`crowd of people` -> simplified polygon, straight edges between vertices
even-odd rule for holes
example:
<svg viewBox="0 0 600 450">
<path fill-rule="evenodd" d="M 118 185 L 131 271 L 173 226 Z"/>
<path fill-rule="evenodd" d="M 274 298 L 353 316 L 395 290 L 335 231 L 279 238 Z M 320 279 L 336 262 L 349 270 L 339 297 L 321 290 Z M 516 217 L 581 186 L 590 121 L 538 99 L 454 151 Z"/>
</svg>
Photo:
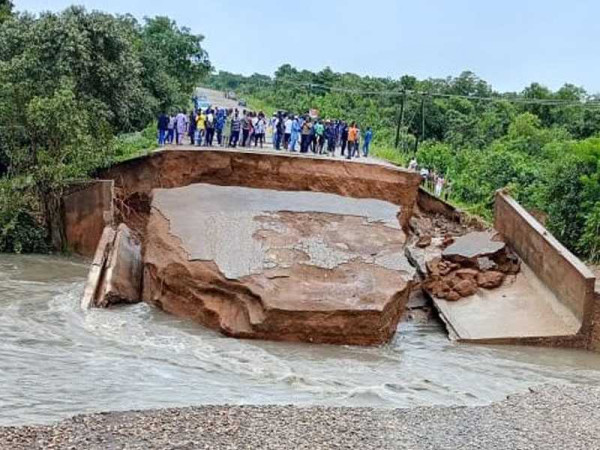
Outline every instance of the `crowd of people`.
<svg viewBox="0 0 600 450">
<path fill-rule="evenodd" d="M 293 152 L 334 155 L 339 147 L 341 156 L 349 159 L 362 156 L 368 157 L 373 137 L 373 130 L 368 126 L 363 133 L 356 122 L 348 123 L 342 120 L 325 120 L 304 115 L 295 115 L 283 112 L 276 113 L 268 119 L 263 112 L 256 113 L 251 111 L 210 107 L 204 110 L 194 111 L 187 115 L 184 110 L 176 115 L 161 114 L 158 120 L 158 145 L 173 144 L 182 145 L 187 135 L 190 145 L 200 146 L 247 147 L 253 146 L 263 148 L 268 132 L 272 138 L 273 148 L 278 151 L 285 150 Z"/>
<path fill-rule="evenodd" d="M 422 185 L 430 191 L 434 192 L 436 196 L 441 198 L 443 196 L 446 200 L 449 197 L 452 183 L 441 173 L 439 173 L 435 170 L 430 170 L 426 167 L 420 167 L 415 157 L 413 158 L 408 165 L 409 170 L 411 170 L 419 172 L 422 178 Z"/>
<path fill-rule="evenodd" d="M 203 110 L 194 111 L 188 114 L 184 111 L 174 115 L 161 114 L 158 120 L 158 145 L 175 144 L 182 145 L 187 136 L 191 145 L 208 147 L 217 146 L 234 148 L 239 147 L 263 147 L 266 142 L 267 132 L 271 137 L 273 148 L 278 151 L 283 150 L 294 152 L 320 154 L 335 156 L 338 148 L 342 157 L 349 159 L 362 156 L 368 157 L 373 136 L 373 131 L 369 126 L 363 133 L 356 122 L 348 123 L 342 120 L 326 120 L 312 118 L 308 115 L 294 115 L 282 112 L 277 113 L 268 119 L 263 112 L 256 113 L 251 111 L 210 107 Z M 438 196 L 448 198 L 452 184 L 442 174 L 428 168 L 420 166 L 414 157 L 410 162 L 408 168 L 421 173 L 423 185 Z"/>
</svg>

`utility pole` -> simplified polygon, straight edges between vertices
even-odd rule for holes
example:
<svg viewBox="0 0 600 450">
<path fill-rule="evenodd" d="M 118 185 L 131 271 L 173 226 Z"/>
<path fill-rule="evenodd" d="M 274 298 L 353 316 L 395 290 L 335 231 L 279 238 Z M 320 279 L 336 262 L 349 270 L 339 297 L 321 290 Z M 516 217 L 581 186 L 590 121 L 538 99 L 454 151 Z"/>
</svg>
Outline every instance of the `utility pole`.
<svg viewBox="0 0 600 450">
<path fill-rule="evenodd" d="M 406 94 L 404 90 L 403 89 L 401 100 L 400 110 L 398 122 L 397 126 L 395 144 L 395 148 L 398 149 L 400 142 L 400 137 L 401 129 L 403 125 L 404 117 L 404 111 Z"/>
<path fill-rule="evenodd" d="M 421 106 L 422 122 L 422 134 L 421 141 L 424 141 L 425 139 L 425 95 L 423 95 L 422 100 Z"/>
</svg>

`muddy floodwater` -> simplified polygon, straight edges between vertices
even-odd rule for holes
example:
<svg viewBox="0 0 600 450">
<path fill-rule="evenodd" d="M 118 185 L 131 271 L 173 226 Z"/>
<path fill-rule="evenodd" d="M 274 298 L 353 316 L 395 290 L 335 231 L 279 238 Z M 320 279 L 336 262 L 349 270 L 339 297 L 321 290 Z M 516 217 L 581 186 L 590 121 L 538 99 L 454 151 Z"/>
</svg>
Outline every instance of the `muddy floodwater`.
<svg viewBox="0 0 600 450">
<path fill-rule="evenodd" d="M 208 404 L 276 404 L 405 407 L 420 405 L 466 405 L 485 404 L 535 385 L 550 383 L 597 384 L 600 380 L 600 355 L 578 351 L 462 345 L 449 342 L 442 326 L 437 324 L 400 324 L 400 331 L 389 345 L 378 348 L 341 347 L 236 340 L 226 338 L 191 322 L 166 315 L 143 304 L 112 310 L 80 311 L 79 301 L 88 267 L 82 260 L 54 257 L 0 255 L 0 425 L 46 423 L 84 412 L 139 409 Z"/>
</svg>

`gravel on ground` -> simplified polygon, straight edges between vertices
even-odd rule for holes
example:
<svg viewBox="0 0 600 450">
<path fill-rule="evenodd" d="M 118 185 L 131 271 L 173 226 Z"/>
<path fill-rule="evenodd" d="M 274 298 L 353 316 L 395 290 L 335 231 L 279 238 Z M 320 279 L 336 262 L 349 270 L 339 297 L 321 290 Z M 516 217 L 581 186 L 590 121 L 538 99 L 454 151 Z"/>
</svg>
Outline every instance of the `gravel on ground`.
<svg viewBox="0 0 600 450">
<path fill-rule="evenodd" d="M 432 407 L 394 410 L 363 408 L 345 408 L 278 406 L 208 406 L 159 410 L 103 413 L 77 416 L 53 425 L 0 428 L 0 449 L 91 449 L 95 450 L 132 449 L 213 449 L 447 449 L 600 449 L 600 388 L 579 386 L 533 388 L 529 393 L 512 396 L 500 403 L 476 407 Z"/>
</svg>

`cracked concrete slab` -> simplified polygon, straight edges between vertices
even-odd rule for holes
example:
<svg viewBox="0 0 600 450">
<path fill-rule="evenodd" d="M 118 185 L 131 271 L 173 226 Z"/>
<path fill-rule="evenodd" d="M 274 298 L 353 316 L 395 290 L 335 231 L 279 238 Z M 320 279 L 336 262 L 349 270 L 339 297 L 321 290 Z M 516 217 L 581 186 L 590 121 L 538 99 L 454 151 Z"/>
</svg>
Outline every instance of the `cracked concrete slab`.
<svg viewBox="0 0 600 450">
<path fill-rule="evenodd" d="M 413 273 L 403 253 L 403 245 L 406 239 L 399 224 L 400 207 L 385 201 L 369 199 L 358 199 L 323 193 L 307 192 L 293 192 L 197 184 L 175 189 L 158 189 L 153 192 L 153 206 L 169 220 L 171 233 L 180 239 L 191 260 L 214 261 L 228 279 L 237 279 L 286 264 L 271 256 L 283 249 L 302 253 L 309 258 L 302 263 L 330 269 L 357 259 L 394 270 L 403 270 Z M 354 250 L 348 247 L 347 241 L 363 241 L 367 246 L 372 240 L 363 233 L 358 238 L 350 235 L 364 228 L 368 230 L 378 228 L 394 236 L 396 249 L 362 246 L 355 242 Z M 277 243 L 277 236 L 290 232 L 290 214 L 304 214 L 305 225 L 300 223 L 293 242 Z M 320 231 L 324 233 L 302 233 L 322 221 L 327 222 Z M 343 224 L 353 219 L 354 223 L 348 225 L 349 229 L 342 231 Z M 264 239 L 267 234 L 274 239 Z"/>
</svg>

